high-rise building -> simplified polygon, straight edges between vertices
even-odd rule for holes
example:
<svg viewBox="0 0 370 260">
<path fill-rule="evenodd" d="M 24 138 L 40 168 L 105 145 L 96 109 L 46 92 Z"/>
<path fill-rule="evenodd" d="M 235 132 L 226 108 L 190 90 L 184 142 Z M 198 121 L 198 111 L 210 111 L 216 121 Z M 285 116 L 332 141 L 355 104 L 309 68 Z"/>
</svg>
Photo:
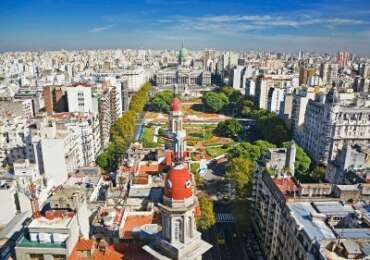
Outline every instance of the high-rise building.
<svg viewBox="0 0 370 260">
<path fill-rule="evenodd" d="M 332 85 L 335 80 L 336 82 L 338 75 L 338 64 L 322 63 L 320 69 L 320 75 L 322 79 L 324 84 Z"/>
<path fill-rule="evenodd" d="M 82 150 L 81 139 L 78 132 L 75 132 L 68 129 L 57 129 L 55 122 L 49 122 L 41 127 L 41 147 L 45 174 L 55 186 L 62 184 L 68 179 L 68 173 L 71 173 L 83 165 Z"/>
<path fill-rule="evenodd" d="M 235 90 L 239 90 L 244 96 L 245 93 L 245 87 L 243 84 L 243 77 L 245 73 L 246 68 L 243 66 L 237 66 L 233 71 L 233 87 Z"/>
<path fill-rule="evenodd" d="M 79 85 L 75 86 L 72 86 L 66 87 L 68 104 L 68 111 L 71 112 L 81 112 L 79 113 L 87 112 L 92 113 L 96 112 L 94 105 L 91 86 L 83 85 Z"/>
<path fill-rule="evenodd" d="M 344 144 L 362 144 L 367 145 L 370 140 L 370 101 L 365 97 L 360 96 L 353 93 L 339 93 L 333 88 L 326 96 L 321 96 L 321 100 L 309 100 L 306 109 L 303 127 L 297 142 L 307 151 L 313 160 L 318 163 L 327 164 L 329 160 L 334 160 L 338 150 L 342 148 Z"/>
<path fill-rule="evenodd" d="M 348 52 L 344 52 L 342 51 L 337 53 L 336 61 L 340 69 L 346 68 L 348 64 L 352 59 L 352 54 Z"/>
<path fill-rule="evenodd" d="M 366 246 L 370 239 L 367 231 L 369 227 L 368 209 L 369 205 L 363 201 L 368 195 L 369 184 L 353 185 L 334 185 L 327 183 L 300 183 L 292 176 L 272 176 L 265 171 L 260 171 L 254 175 L 251 213 L 253 226 L 261 249 L 266 259 L 352 259 L 361 258 L 365 259 L 370 256 Z"/>
</svg>

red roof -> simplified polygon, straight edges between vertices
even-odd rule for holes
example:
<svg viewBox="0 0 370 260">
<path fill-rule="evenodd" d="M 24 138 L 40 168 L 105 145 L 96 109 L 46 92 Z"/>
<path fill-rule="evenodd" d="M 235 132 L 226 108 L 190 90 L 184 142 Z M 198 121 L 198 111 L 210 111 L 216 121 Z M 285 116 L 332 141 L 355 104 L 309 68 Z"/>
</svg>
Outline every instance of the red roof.
<svg viewBox="0 0 370 260">
<path fill-rule="evenodd" d="M 192 196 L 192 187 L 193 185 L 191 176 L 187 168 L 184 164 L 180 165 L 179 165 L 172 168 L 171 169 L 167 175 L 166 180 L 164 193 L 166 197 L 176 200 L 183 200 Z"/>
<path fill-rule="evenodd" d="M 71 218 L 73 217 L 75 213 L 74 212 L 70 212 L 66 210 L 49 210 L 45 212 L 45 217 L 50 220 L 52 220 L 56 218 L 62 218 L 67 217 Z"/>
<path fill-rule="evenodd" d="M 159 171 L 159 164 L 157 163 L 150 163 L 148 164 L 140 165 L 138 170 L 139 174 L 143 174 L 148 173 L 148 174 L 153 173 L 158 173 Z"/>
<path fill-rule="evenodd" d="M 173 112 L 177 112 L 181 111 L 181 104 L 180 100 L 176 97 L 174 98 L 173 98 L 171 106 L 171 108 Z"/>
<path fill-rule="evenodd" d="M 143 226 L 143 225 L 156 223 L 160 223 L 160 220 L 158 215 L 150 214 L 152 215 L 138 215 L 128 216 L 121 231 L 120 231 L 123 238 L 126 239 L 132 239 L 132 232 L 134 228 Z"/>
<path fill-rule="evenodd" d="M 124 255 L 120 252 L 117 251 L 113 245 L 109 245 L 105 241 L 105 250 L 99 250 L 99 246 L 95 241 L 91 240 L 86 240 L 81 239 L 77 243 L 70 256 L 68 259 L 73 260 L 120 260 L 124 259 Z M 88 251 L 91 253 L 91 257 L 88 257 L 83 254 L 84 251 Z"/>
<path fill-rule="evenodd" d="M 294 179 L 290 176 L 288 177 L 277 177 L 272 179 L 275 184 L 279 189 L 282 193 L 284 195 L 289 195 L 291 192 L 298 191 L 299 188 L 296 183 Z"/>
</svg>

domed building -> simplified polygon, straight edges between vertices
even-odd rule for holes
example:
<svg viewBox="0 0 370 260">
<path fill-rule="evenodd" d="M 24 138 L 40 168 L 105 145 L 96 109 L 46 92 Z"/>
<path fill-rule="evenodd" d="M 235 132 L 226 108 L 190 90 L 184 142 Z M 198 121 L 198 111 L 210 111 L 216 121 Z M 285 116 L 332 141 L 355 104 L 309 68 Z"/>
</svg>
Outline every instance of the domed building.
<svg viewBox="0 0 370 260">
<path fill-rule="evenodd" d="M 181 48 L 178 52 L 177 56 L 178 60 L 178 64 L 180 65 L 184 65 L 185 62 L 187 57 L 188 57 L 188 50 L 184 47 L 183 42 Z"/>
<path fill-rule="evenodd" d="M 179 98 L 174 98 L 171 106 L 172 110 L 169 119 L 169 134 L 173 143 L 173 152 L 174 162 L 167 174 L 165 182 L 163 202 L 158 205 L 160 209 L 162 220 L 162 234 L 160 238 L 142 248 L 157 259 L 181 259 L 198 260 L 202 259 L 202 255 L 212 247 L 209 243 L 201 239 L 201 233 L 197 231 L 195 219 L 199 211 L 198 201 L 195 192 L 194 177 L 189 170 L 188 164 L 185 161 L 185 131 L 182 127 L 182 119 L 181 104 Z"/>
</svg>

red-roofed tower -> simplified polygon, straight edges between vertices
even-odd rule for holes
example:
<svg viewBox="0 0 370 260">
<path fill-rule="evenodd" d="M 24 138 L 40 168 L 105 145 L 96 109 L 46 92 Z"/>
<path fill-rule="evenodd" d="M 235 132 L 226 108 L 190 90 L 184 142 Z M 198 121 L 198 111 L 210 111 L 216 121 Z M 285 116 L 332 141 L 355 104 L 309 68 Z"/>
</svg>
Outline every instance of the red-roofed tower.
<svg viewBox="0 0 370 260">
<path fill-rule="evenodd" d="M 163 204 L 159 204 L 162 220 L 162 237 L 153 243 L 145 246 L 142 248 L 158 259 L 191 259 L 198 260 L 202 258 L 202 255 L 212 247 L 210 244 L 202 240 L 200 232 L 197 232 L 195 218 L 199 213 L 198 203 L 195 194 L 194 179 L 185 162 L 184 163 L 185 141 L 186 133 L 182 125 L 182 119 L 181 104 L 179 99 L 175 97 L 172 102 L 171 107 L 171 112 L 169 118 L 169 134 L 171 137 L 174 156 L 174 162 L 166 176 L 163 200 Z"/>
<path fill-rule="evenodd" d="M 174 97 L 172 101 L 171 107 L 171 111 L 169 117 L 169 128 L 168 130 L 172 140 L 172 147 L 174 155 L 174 160 L 177 161 L 181 161 L 183 160 L 186 148 L 186 143 L 185 139 L 186 137 L 186 133 L 184 129 L 183 128 L 183 114 L 181 110 L 181 104 L 180 100 L 176 97 Z"/>
</svg>

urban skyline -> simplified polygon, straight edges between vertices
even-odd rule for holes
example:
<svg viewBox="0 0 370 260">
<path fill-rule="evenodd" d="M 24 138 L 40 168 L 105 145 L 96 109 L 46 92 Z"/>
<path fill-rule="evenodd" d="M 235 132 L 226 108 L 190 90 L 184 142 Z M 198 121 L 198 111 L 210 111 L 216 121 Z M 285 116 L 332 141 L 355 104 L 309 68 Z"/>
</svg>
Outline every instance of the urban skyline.
<svg viewBox="0 0 370 260">
<path fill-rule="evenodd" d="M 0 0 L 0 204 L 6 209 L 0 212 L 0 260 L 118 260 L 129 259 L 152 260 L 295 260 L 370 259 L 370 3 L 358 0 L 267 1 L 144 0 L 135 1 L 89 0 Z"/>
<path fill-rule="evenodd" d="M 183 40 L 190 49 L 212 48 L 221 49 L 269 51 L 294 51 L 302 50 L 333 53 L 340 49 L 350 51 L 358 55 L 368 55 L 370 38 L 369 20 L 370 16 L 370 3 L 362 1 L 312 1 L 308 2 L 294 1 L 287 1 L 276 3 L 272 1 L 221 1 L 212 1 L 211 6 L 207 1 L 181 0 L 109 1 L 5 1 L 0 2 L 0 51 L 76 49 L 139 48 L 161 49 L 166 48 L 176 49 Z"/>
</svg>

